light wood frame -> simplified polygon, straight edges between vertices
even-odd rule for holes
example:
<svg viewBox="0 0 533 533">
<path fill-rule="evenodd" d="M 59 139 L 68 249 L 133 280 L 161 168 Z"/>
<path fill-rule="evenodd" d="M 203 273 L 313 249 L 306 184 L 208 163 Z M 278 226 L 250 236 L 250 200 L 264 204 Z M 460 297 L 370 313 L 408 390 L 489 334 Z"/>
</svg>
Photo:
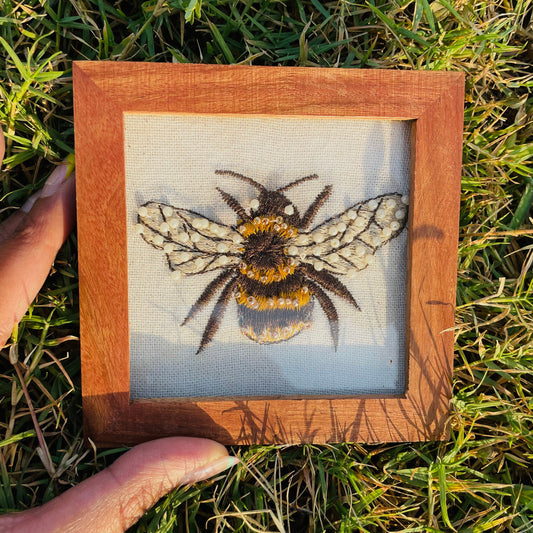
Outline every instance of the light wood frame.
<svg viewBox="0 0 533 533">
<path fill-rule="evenodd" d="M 461 73 L 445 72 L 288 68 L 140 63 L 78 62 L 74 64 L 75 114 L 83 406 L 86 437 L 103 446 L 131 444 L 159 437 L 177 435 L 209 437 L 225 444 L 329 442 L 354 441 L 366 442 L 435 440 L 447 438 L 452 363 L 461 161 L 464 79 Z M 406 326 L 406 391 L 402 395 L 338 397 L 307 397 L 152 399 L 130 401 L 130 388 L 124 138 L 123 114 L 127 112 L 324 117 L 412 120 Z"/>
</svg>

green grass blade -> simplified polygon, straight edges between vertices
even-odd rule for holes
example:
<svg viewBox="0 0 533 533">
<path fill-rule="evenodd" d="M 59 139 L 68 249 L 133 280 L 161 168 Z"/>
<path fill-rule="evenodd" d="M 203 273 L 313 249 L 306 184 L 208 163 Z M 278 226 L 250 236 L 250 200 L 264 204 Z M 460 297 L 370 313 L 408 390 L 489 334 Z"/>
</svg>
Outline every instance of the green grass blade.
<svg viewBox="0 0 533 533">
<path fill-rule="evenodd" d="M 16 67 L 20 74 L 23 80 L 27 80 L 30 76 L 29 70 L 25 67 L 18 57 L 14 50 L 7 42 L 4 38 L 0 36 L 0 43 L 6 51 Z"/>
<path fill-rule="evenodd" d="M 230 65 L 236 63 L 235 59 L 232 53 L 219 30 L 215 24 L 208 20 L 208 24 L 211 32 L 216 42 L 220 48 L 226 60 Z"/>
<path fill-rule="evenodd" d="M 367 4 L 368 6 L 389 29 L 395 34 L 399 34 L 411 39 L 425 47 L 431 46 L 419 35 L 398 25 L 389 17 L 376 7 L 371 4 Z"/>
<path fill-rule="evenodd" d="M 34 430 L 29 430 L 17 434 L 10 437 L 1 441 L 0 442 L 0 448 L 14 444 L 22 440 L 30 437 L 34 437 L 36 434 Z"/>
<path fill-rule="evenodd" d="M 521 227 L 525 220 L 527 216 L 531 213 L 531 209 L 533 202 L 533 179 L 526 177 L 526 184 L 518 205 L 508 226 L 510 230 L 516 230 Z"/>
<path fill-rule="evenodd" d="M 331 15 L 328 11 L 319 0 L 311 0 L 312 5 L 314 6 L 316 10 L 320 13 L 327 19 L 329 19 Z"/>
<path fill-rule="evenodd" d="M 446 468 L 444 464 L 439 461 L 436 465 L 437 475 L 438 479 L 439 491 L 440 509 L 442 514 L 442 518 L 446 527 L 453 531 L 455 531 L 450 521 L 448 512 L 447 495 L 448 491 L 447 484 L 447 479 Z"/>
</svg>

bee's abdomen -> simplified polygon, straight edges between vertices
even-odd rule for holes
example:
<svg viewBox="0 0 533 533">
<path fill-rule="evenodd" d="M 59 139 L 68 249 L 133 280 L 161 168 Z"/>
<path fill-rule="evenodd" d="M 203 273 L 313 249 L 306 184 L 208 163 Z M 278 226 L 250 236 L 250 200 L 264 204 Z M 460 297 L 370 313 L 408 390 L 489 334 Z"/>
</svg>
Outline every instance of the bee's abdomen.
<svg viewBox="0 0 533 533">
<path fill-rule="evenodd" d="M 268 291 L 261 287 L 243 279 L 243 283 L 238 284 L 235 295 L 238 305 L 239 324 L 242 333 L 252 340 L 261 344 L 281 342 L 290 338 L 311 325 L 313 298 L 307 286 L 297 283 L 277 283 L 271 284 Z"/>
</svg>

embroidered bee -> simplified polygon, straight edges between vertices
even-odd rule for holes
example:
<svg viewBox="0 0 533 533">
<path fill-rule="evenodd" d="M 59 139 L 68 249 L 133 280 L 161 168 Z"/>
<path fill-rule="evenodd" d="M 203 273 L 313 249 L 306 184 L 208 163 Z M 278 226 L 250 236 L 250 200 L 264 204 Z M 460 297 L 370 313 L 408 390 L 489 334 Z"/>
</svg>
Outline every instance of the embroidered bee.
<svg viewBox="0 0 533 533">
<path fill-rule="evenodd" d="M 189 311 L 182 324 L 186 324 L 220 292 L 204 331 L 197 353 L 201 352 L 213 339 L 232 295 L 238 304 L 238 316 L 241 333 L 259 344 L 284 342 L 311 325 L 314 300 L 318 301 L 328 320 L 335 350 L 338 344 L 338 313 L 328 293 L 333 294 L 345 300 L 359 311 L 359 306 L 347 287 L 336 277 L 365 269 L 373 261 L 375 252 L 404 230 L 407 218 L 407 198 L 397 193 L 385 194 L 353 205 L 341 213 L 326 220 L 312 229 L 308 229 L 316 215 L 331 194 L 332 186 L 326 185 L 301 216 L 284 192 L 307 181 L 319 178 L 316 174 L 301 178 L 275 190 L 269 190 L 253 179 L 229 170 L 216 170 L 215 174 L 232 176 L 253 186 L 258 192 L 258 197 L 251 201 L 248 210 L 232 196 L 217 187 L 224 201 L 240 218 L 235 226 L 221 224 L 193 211 L 157 202 L 149 202 L 139 207 L 137 229 L 147 243 L 165 253 L 174 279 L 215 271 L 221 271 L 205 288 Z"/>
</svg>

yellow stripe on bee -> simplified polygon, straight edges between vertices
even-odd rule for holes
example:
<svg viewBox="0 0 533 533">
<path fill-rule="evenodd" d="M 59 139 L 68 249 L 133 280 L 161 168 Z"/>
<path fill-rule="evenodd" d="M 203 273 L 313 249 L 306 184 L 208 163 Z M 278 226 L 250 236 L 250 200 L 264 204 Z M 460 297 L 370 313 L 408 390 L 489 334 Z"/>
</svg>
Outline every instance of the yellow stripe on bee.
<svg viewBox="0 0 533 533">
<path fill-rule="evenodd" d="M 243 305 L 251 309 L 259 311 L 281 309 L 300 309 L 309 303 L 311 294 L 307 286 L 304 286 L 294 291 L 288 292 L 282 292 L 277 296 L 265 297 L 267 296 L 256 296 L 248 294 L 240 285 L 235 295 L 236 300 L 238 304 Z"/>
<path fill-rule="evenodd" d="M 294 336 L 302 330 L 310 327 L 310 322 L 306 322 L 300 321 L 300 322 L 281 327 L 277 327 L 273 328 L 267 327 L 258 335 L 250 325 L 246 328 L 241 328 L 241 332 L 247 337 L 260 344 L 275 343 L 287 340 Z"/>
<path fill-rule="evenodd" d="M 255 217 L 252 221 L 246 222 L 237 228 L 243 237 L 248 237 L 253 234 L 260 232 L 273 232 L 287 239 L 297 236 L 298 232 L 297 228 L 286 223 L 281 216 L 274 217 L 272 216 L 266 216 L 262 217 Z"/>
<path fill-rule="evenodd" d="M 276 268 L 260 269 L 252 265 L 249 265 L 243 262 L 239 266 L 241 274 L 264 284 L 269 284 L 273 282 L 278 282 L 293 274 L 298 261 L 291 257 L 288 261 L 283 261 L 283 263 Z"/>
</svg>

